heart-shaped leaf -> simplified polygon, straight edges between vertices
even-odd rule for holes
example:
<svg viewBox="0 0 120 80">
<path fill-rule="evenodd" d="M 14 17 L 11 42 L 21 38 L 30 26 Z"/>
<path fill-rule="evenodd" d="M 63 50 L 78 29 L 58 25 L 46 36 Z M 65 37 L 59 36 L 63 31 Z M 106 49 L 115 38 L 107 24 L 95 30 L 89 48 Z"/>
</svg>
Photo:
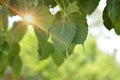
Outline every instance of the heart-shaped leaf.
<svg viewBox="0 0 120 80">
<path fill-rule="evenodd" d="M 55 48 L 58 52 L 63 52 L 68 48 L 72 41 L 75 35 L 76 31 L 76 27 L 73 23 L 69 21 L 65 21 L 61 20 L 62 21 L 59 21 L 53 25 L 52 26 L 51 30 L 51 34 L 53 42 L 53 44 Z"/>
</svg>

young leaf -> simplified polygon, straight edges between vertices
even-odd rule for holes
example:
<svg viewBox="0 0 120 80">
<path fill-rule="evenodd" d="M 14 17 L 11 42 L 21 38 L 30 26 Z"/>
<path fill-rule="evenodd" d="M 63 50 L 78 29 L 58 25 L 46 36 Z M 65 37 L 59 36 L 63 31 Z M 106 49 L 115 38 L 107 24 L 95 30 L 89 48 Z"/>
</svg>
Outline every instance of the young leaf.
<svg viewBox="0 0 120 80">
<path fill-rule="evenodd" d="M 58 53 L 56 52 L 52 54 L 52 58 L 54 62 L 58 67 L 59 65 L 60 67 L 61 63 L 62 65 L 65 59 L 63 54 L 62 53 Z"/>
<path fill-rule="evenodd" d="M 74 13 L 69 15 L 71 21 L 76 25 L 77 31 L 75 35 L 74 40 L 72 42 L 76 44 L 83 44 L 87 37 L 88 29 L 87 21 L 85 16 L 83 15 L 85 14 L 79 13 Z"/>
<path fill-rule="evenodd" d="M 22 62 L 19 56 L 15 56 L 10 62 L 10 66 L 11 66 L 14 80 L 18 80 L 19 78 L 22 66 Z"/>
<path fill-rule="evenodd" d="M 65 21 L 65 23 L 62 19 L 61 21 L 59 21 L 56 23 L 52 25 L 51 30 L 51 34 L 53 42 L 53 44 L 55 48 L 58 52 L 63 52 L 68 48 L 72 41 L 75 35 L 76 31 L 76 27 L 73 23 L 69 21 Z"/>
</svg>

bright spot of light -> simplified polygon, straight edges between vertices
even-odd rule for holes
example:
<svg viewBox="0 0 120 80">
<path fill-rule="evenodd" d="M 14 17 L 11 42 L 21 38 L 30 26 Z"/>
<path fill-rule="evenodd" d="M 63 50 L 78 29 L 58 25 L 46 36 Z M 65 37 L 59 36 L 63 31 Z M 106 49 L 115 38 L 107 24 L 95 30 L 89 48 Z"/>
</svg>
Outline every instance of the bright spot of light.
<svg viewBox="0 0 120 80">
<path fill-rule="evenodd" d="M 18 15 L 14 16 L 10 17 L 12 16 L 8 16 L 8 23 L 9 27 L 12 27 L 14 22 L 15 22 L 19 21 L 24 20 Z"/>
<path fill-rule="evenodd" d="M 24 19 L 27 23 L 33 23 L 34 21 L 33 16 L 29 14 L 25 14 Z"/>
</svg>

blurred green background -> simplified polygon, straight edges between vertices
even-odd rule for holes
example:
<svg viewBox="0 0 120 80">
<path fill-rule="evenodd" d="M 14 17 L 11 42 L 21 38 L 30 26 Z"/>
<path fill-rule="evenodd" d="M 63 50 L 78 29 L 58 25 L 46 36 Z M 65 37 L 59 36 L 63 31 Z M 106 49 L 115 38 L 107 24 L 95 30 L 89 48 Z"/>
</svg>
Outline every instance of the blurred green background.
<svg viewBox="0 0 120 80">
<path fill-rule="evenodd" d="M 34 32 L 32 28 L 29 28 L 26 34 L 23 39 L 20 43 L 21 49 L 20 56 L 23 62 L 23 65 L 21 73 L 20 80 L 120 80 L 120 67 L 119 63 L 116 62 L 115 57 L 115 53 L 111 54 L 107 54 L 101 51 L 97 48 L 96 41 L 94 37 L 89 35 L 85 43 L 85 52 L 82 45 L 77 45 L 73 53 L 64 63 L 64 64 L 59 67 L 58 67 L 55 65 L 50 57 L 46 60 L 39 60 L 39 57 L 37 51 L 38 47 L 37 46 L 37 40 L 35 36 Z M 13 80 L 11 76 L 11 71 L 8 67 L 8 69 L 5 74 L 1 80 Z"/>
</svg>

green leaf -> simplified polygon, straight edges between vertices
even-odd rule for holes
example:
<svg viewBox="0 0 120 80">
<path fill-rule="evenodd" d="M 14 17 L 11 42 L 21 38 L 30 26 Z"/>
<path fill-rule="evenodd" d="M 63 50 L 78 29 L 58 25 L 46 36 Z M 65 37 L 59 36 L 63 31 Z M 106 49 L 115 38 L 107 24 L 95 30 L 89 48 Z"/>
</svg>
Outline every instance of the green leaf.
<svg viewBox="0 0 120 80">
<path fill-rule="evenodd" d="M 112 30 L 110 29 L 114 28 L 113 24 L 111 20 L 108 15 L 108 10 L 107 12 L 106 7 L 103 12 L 103 22 L 105 26 L 108 30 Z"/>
<path fill-rule="evenodd" d="M 48 46 L 49 48 L 50 44 L 47 43 L 48 38 L 48 34 L 40 29 L 39 27 L 34 27 L 35 34 L 37 38 L 38 42 L 38 48 L 39 46 L 38 52 L 41 60 L 42 59 L 47 58 L 49 56 L 49 52 L 48 54 L 49 50 L 51 53 L 51 49 L 52 48 L 48 49 L 48 51 L 46 50 Z M 44 50 L 45 50 L 45 51 L 44 52 Z"/>
<path fill-rule="evenodd" d="M 9 56 L 8 58 L 9 51 L 9 47 L 7 42 L 4 42 L 3 46 L 2 47 L 3 49 L 1 53 L 0 51 L 0 66 L 1 64 L 0 69 L 0 75 L 1 77 L 4 73 L 5 69 L 6 70 L 9 60 L 8 62 Z"/>
<path fill-rule="evenodd" d="M 46 44 L 46 42 L 48 38 L 48 34 L 44 31 L 42 30 L 38 27 L 34 27 L 34 31 L 38 40 L 38 44 L 39 43 L 43 45 L 45 42 Z"/>
<path fill-rule="evenodd" d="M 62 53 L 58 53 L 56 52 L 52 54 L 52 58 L 55 64 L 58 66 L 62 65 L 65 59 L 63 54 Z"/>
<path fill-rule="evenodd" d="M 108 13 L 108 15 L 112 21 L 113 22 L 118 15 L 119 8 L 118 10 L 119 6 L 120 8 L 119 0 L 107 0 L 107 8 L 106 6 Z"/>
<path fill-rule="evenodd" d="M 10 48 L 9 53 L 10 53 L 9 56 L 10 58 L 14 58 L 13 57 L 18 55 L 20 50 L 19 41 L 20 43 L 20 41 L 23 37 L 27 29 L 26 25 L 21 21 L 19 22 L 15 22 L 12 28 L 7 34 L 6 40 L 8 43 Z"/>
<path fill-rule="evenodd" d="M 0 51 L 1 53 L 4 41 L 3 33 L 4 32 L 0 31 Z"/>
<path fill-rule="evenodd" d="M 56 0 L 38 0 L 38 5 L 41 6 L 45 5 L 46 6 L 51 7 L 49 6 L 53 7 L 57 5 L 55 1 Z"/>
<path fill-rule="evenodd" d="M 0 12 L 0 30 L 5 31 L 7 31 L 8 25 L 8 12 L 6 8 L 7 7 L 2 7 L 1 11 Z"/>
<path fill-rule="evenodd" d="M 114 21 L 113 23 L 115 28 L 115 32 L 119 35 L 120 35 L 120 14 Z"/>
<path fill-rule="evenodd" d="M 85 15 L 81 13 L 74 13 L 70 15 L 69 16 L 71 21 L 76 25 L 77 31 L 75 35 L 74 40 L 73 39 L 72 43 L 79 44 L 83 44 L 87 37 L 88 29 L 87 21 Z"/>
<path fill-rule="evenodd" d="M 1 53 L 0 54 L 1 54 L 0 59 L 0 76 L 3 75 L 3 74 L 6 69 L 8 64 L 8 58 L 9 60 L 8 55 L 9 54 Z"/>
<path fill-rule="evenodd" d="M 65 13 L 67 14 L 70 14 L 75 12 L 79 12 L 79 7 L 78 7 L 76 2 L 74 2 L 70 3 L 65 9 Z"/>
<path fill-rule="evenodd" d="M 120 0 L 119 2 L 119 6 L 117 7 L 118 9 L 118 15 L 114 21 L 113 23 L 115 28 L 116 33 L 119 35 L 120 35 Z"/>
<path fill-rule="evenodd" d="M 42 6 L 37 8 L 36 7 L 35 14 L 35 18 L 36 26 L 41 27 L 45 28 L 44 29 L 48 30 L 53 22 L 54 18 L 54 17 L 50 12 L 48 7 L 46 6 Z"/>
<path fill-rule="evenodd" d="M 63 52 L 68 48 L 72 41 L 75 35 L 76 31 L 76 27 L 72 22 L 68 21 L 61 21 L 63 20 L 56 22 L 58 23 L 53 24 L 51 29 L 51 33 L 53 44 L 55 48 L 58 52 Z"/>
<path fill-rule="evenodd" d="M 67 58 L 73 53 L 75 46 L 75 44 L 70 44 L 70 45 L 66 51 L 64 52 L 63 53 L 65 58 Z"/>
<path fill-rule="evenodd" d="M 47 58 L 51 55 L 49 54 L 53 54 L 54 52 L 54 48 L 52 44 L 51 43 L 47 43 L 44 45 L 43 46 L 41 49 L 39 47 L 39 53 L 41 61 L 42 60 Z"/>
<path fill-rule="evenodd" d="M 17 56 L 15 57 L 10 61 L 10 65 L 12 69 L 13 76 L 14 80 L 18 80 L 20 75 L 22 66 L 22 62 L 20 58 L 20 57 Z"/>
<path fill-rule="evenodd" d="M 10 46 L 9 54 L 9 58 L 12 59 L 14 57 L 18 56 L 20 51 L 20 47 L 18 43 L 12 43 Z"/>
<path fill-rule="evenodd" d="M 87 14 L 91 14 L 97 7 L 99 3 L 100 0 L 77 0 L 78 5 L 81 10 L 82 8 L 82 12 L 83 11 Z"/>
<path fill-rule="evenodd" d="M 18 22 L 15 22 L 12 29 L 7 33 L 7 41 L 9 44 L 14 43 L 18 43 L 23 37 L 27 29 L 26 23 L 25 25 L 22 21 Z"/>
</svg>

